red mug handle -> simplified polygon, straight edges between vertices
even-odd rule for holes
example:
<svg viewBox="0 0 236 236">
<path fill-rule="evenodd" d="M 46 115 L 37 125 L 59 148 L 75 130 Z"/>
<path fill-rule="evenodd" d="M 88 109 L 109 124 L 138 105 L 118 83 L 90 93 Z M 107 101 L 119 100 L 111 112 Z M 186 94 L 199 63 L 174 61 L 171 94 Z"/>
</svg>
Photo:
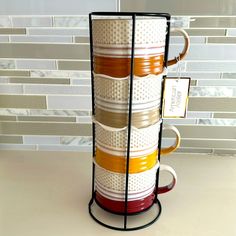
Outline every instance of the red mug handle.
<svg viewBox="0 0 236 236">
<path fill-rule="evenodd" d="M 160 194 L 168 192 L 173 189 L 177 182 L 177 176 L 175 170 L 171 167 L 167 165 L 162 164 L 161 163 L 159 171 L 160 170 L 161 171 L 165 171 L 169 172 L 172 176 L 172 181 L 168 185 L 162 186 L 158 188 L 158 194 Z"/>
</svg>

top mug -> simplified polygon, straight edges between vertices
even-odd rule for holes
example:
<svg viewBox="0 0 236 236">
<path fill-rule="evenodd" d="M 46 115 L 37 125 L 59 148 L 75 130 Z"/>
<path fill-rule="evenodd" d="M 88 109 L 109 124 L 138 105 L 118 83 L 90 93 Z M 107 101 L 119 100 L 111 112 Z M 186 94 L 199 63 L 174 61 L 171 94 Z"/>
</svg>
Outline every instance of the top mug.
<svg viewBox="0 0 236 236">
<path fill-rule="evenodd" d="M 132 40 L 132 31 L 133 23 L 131 19 L 117 18 L 107 18 L 105 19 L 93 19 L 92 22 L 93 47 L 94 63 L 94 69 L 95 73 L 104 74 L 115 77 L 120 77 L 129 75 L 130 63 L 129 58 L 131 58 Z M 167 22 L 166 18 L 162 17 L 144 18 L 146 17 L 138 17 L 135 22 L 135 34 L 134 57 L 134 75 L 143 76 L 150 74 L 159 74 L 163 72 L 164 64 L 164 58 L 167 28 Z M 181 29 L 175 28 L 170 31 L 178 31 L 184 38 L 184 48 L 182 52 L 177 55 L 174 59 L 168 61 L 167 65 L 169 66 L 177 63 L 178 61 L 183 59 L 189 50 L 189 37 L 185 31 Z M 119 73 L 116 72 L 115 68 L 119 68 Z"/>
</svg>

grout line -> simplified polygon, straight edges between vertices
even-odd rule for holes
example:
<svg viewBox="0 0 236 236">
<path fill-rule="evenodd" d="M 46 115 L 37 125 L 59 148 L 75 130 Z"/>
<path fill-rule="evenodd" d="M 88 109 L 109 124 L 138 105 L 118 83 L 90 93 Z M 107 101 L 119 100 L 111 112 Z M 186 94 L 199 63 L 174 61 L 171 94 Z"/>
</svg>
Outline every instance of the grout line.
<svg viewBox="0 0 236 236">
<path fill-rule="evenodd" d="M 236 35 L 227 35 L 229 36 L 223 35 L 209 35 L 205 37 L 214 38 L 216 37 L 217 38 L 236 38 Z M 196 37 L 200 37 L 202 36 L 198 36 Z M 194 37 L 192 36 L 191 36 L 189 37 Z M 179 37 L 181 37 L 180 35 Z M 204 37 L 203 35 L 202 37 Z"/>
<path fill-rule="evenodd" d="M 26 36 L 33 36 L 31 35 L 30 35 L 29 30 L 29 28 L 28 27 L 24 28 L 26 29 L 26 34 L 21 36 L 25 36 L 28 37 Z M 27 42 L 13 42 L 16 43 L 29 43 Z"/>
<path fill-rule="evenodd" d="M 116 11 L 119 12 L 120 12 L 121 4 L 120 5 L 120 0 L 116 0 Z"/>
<path fill-rule="evenodd" d="M 215 31 L 221 30 L 225 30 L 227 26 L 218 27 L 208 26 L 210 27 L 199 26 L 197 27 L 189 27 L 191 28 L 182 27 L 185 29 L 189 29 L 194 31 L 197 30 L 205 30 L 203 31 L 208 30 L 217 30 Z M 229 29 L 233 29 L 236 27 L 229 27 Z"/>
<path fill-rule="evenodd" d="M 184 61 L 184 68 L 183 72 L 187 72 L 187 61 Z"/>
<path fill-rule="evenodd" d="M 179 17 L 188 17 L 203 18 L 236 18 L 236 16 L 232 15 L 174 15 L 172 16 Z"/>
<path fill-rule="evenodd" d="M 0 56 L 0 61 L 16 60 L 17 61 L 53 61 L 57 60 L 70 61 L 83 61 L 88 62 L 91 60 L 87 59 L 70 59 L 64 58 L 66 59 L 60 58 L 54 58 L 50 59 L 46 58 L 19 58 L 13 57 L 1 58 Z M 39 70 L 50 71 L 54 71 L 51 69 L 37 69 Z M 86 70 L 78 70 L 81 71 L 86 71 Z M 72 70 L 75 71 L 79 71 L 77 70 Z M 87 72 L 88 71 L 90 70 L 87 70 Z M 66 71 L 65 69 L 64 71 Z"/>
<path fill-rule="evenodd" d="M 42 45 L 40 44 L 57 45 L 71 45 L 74 43 L 70 42 L 59 42 L 61 41 L 53 42 L 39 42 L 41 41 L 37 42 L 29 41 L 29 42 L 27 41 L 23 42 L 25 41 L 18 42 L 20 41 L 12 41 L 12 43 L 17 44 L 38 44 Z M 55 37 L 68 37 L 70 38 L 74 35 L 33 35 L 29 34 L 15 35 L 11 34 L 10 36 L 18 36 L 23 37 L 27 36 L 32 37 L 52 37 L 50 36 Z M 89 43 L 75 43 L 82 46 L 87 45 L 89 45 Z M 9 42 L 0 42 L 0 44 L 9 44 Z M 86 36 L 80 36 L 83 37 L 88 37 Z M 27 29 L 26 30 L 27 32 Z"/>
<path fill-rule="evenodd" d="M 48 103 L 48 95 L 45 96 L 46 104 L 46 110 L 48 110 L 48 106 L 49 108 Z"/>
<path fill-rule="evenodd" d="M 23 94 L 27 94 L 25 92 L 25 86 L 27 85 L 23 84 Z"/>
<path fill-rule="evenodd" d="M 225 29 L 225 35 L 227 38 L 228 34 L 228 29 Z"/>
<path fill-rule="evenodd" d="M 56 27 L 55 26 L 55 16 L 52 16 L 52 28 Z"/>
<path fill-rule="evenodd" d="M 181 15 L 175 14 L 177 15 L 173 15 L 173 17 L 185 17 L 206 18 L 236 18 L 236 16 L 234 15 Z M 45 17 L 54 16 L 53 14 L 45 14 L 39 15 L 35 14 L 31 15 L 17 15 L 11 14 L 13 15 L 1 15 L 4 17 L 17 17 L 21 18 L 28 17 L 37 17 L 41 18 Z M 88 17 L 88 15 L 87 14 L 83 14 L 73 15 L 69 14 L 65 15 L 63 14 L 59 14 L 55 16 L 66 17 Z"/>
<path fill-rule="evenodd" d="M 223 74 L 225 73 L 221 72 L 220 75 L 220 79 L 223 79 Z"/>
<path fill-rule="evenodd" d="M 33 26 L 26 26 L 24 27 L 20 27 L 18 28 L 23 28 L 30 27 L 32 29 L 46 29 L 50 30 L 51 28 L 52 32 L 54 30 L 56 31 L 58 29 L 62 29 L 66 30 L 67 28 L 67 30 L 74 29 L 89 29 L 89 27 L 87 26 L 59 26 L 55 27 L 47 26 L 39 26 L 41 27 Z M 200 29 L 202 29 L 201 27 Z"/>
<path fill-rule="evenodd" d="M 54 61 L 55 65 L 55 70 L 59 70 L 59 65 L 58 64 L 59 60 L 57 59 Z"/>
<path fill-rule="evenodd" d="M 13 61 L 14 65 L 14 69 L 18 70 L 17 69 L 17 63 L 15 58 Z"/>
<path fill-rule="evenodd" d="M 12 29 L 13 27 L 13 21 L 11 16 L 8 16 L 10 21 L 10 25 Z"/>
</svg>

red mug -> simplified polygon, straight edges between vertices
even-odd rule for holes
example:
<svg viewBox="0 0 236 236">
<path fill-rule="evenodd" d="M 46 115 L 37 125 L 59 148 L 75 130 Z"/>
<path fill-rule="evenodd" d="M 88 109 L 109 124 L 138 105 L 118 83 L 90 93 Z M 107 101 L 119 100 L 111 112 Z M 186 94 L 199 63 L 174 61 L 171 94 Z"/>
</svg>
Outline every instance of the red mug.
<svg viewBox="0 0 236 236">
<path fill-rule="evenodd" d="M 121 214 L 125 212 L 125 203 L 124 198 L 125 200 L 124 194 L 114 193 L 116 192 L 108 191 L 100 186 L 96 186 L 95 201 L 96 199 L 97 204 L 103 208 L 103 209 L 114 213 Z M 153 204 L 155 200 L 155 193 L 156 191 L 153 185 L 153 187 L 145 191 L 134 194 L 132 194 L 128 195 L 127 212 L 128 214 L 132 214 L 144 211 L 151 207 Z M 173 189 L 176 184 L 177 180 L 177 176 L 173 168 L 167 165 L 160 164 L 160 171 L 164 170 L 169 172 L 172 176 L 172 182 L 167 185 L 158 188 L 158 194 L 162 194 L 168 192 Z"/>
</svg>

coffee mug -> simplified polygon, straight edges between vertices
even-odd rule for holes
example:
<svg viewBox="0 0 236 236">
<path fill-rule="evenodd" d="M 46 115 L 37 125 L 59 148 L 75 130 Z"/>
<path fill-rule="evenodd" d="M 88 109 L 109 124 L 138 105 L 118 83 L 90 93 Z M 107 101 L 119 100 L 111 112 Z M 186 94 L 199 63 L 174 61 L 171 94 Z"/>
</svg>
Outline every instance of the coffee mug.
<svg viewBox="0 0 236 236">
<path fill-rule="evenodd" d="M 95 73 L 108 75 L 114 77 L 127 77 L 130 73 L 130 65 L 132 34 L 132 20 L 128 19 L 94 19 L 92 25 L 94 56 L 94 71 Z M 143 18 L 137 18 L 136 23 L 134 57 L 134 75 L 141 76 L 145 76 L 149 74 L 158 74 L 163 72 L 164 66 L 164 59 L 165 45 L 167 22 L 165 18 L 161 17 L 157 18 L 156 17 L 151 19 Z M 183 51 L 175 58 L 167 62 L 168 65 L 172 65 L 183 59 L 186 55 L 189 49 L 189 37 L 185 31 L 181 29 L 174 28 L 170 31 L 177 31 L 184 37 L 185 43 Z"/>
<path fill-rule="evenodd" d="M 129 91 L 130 79 L 127 75 L 127 77 L 117 79 L 117 78 L 104 75 L 100 74 L 94 74 L 95 104 L 102 105 L 108 108 L 124 110 L 128 110 L 129 98 Z M 162 86 L 162 75 L 149 75 L 145 77 L 139 77 L 135 76 L 133 83 L 132 110 L 134 111 L 138 109 L 160 107 L 161 94 Z"/>
<path fill-rule="evenodd" d="M 126 174 L 122 173 L 113 172 L 103 168 L 96 163 L 95 164 L 95 183 L 102 187 L 104 189 L 108 191 L 113 191 L 111 192 L 119 194 L 123 195 L 125 193 L 126 179 Z M 143 172 L 131 174 L 129 174 L 129 176 L 128 195 L 132 194 L 136 194 L 142 192 L 151 188 L 155 186 L 156 176 L 157 169 L 160 167 L 159 162 L 154 166 L 154 167 L 150 169 Z M 174 175 L 171 171 L 172 176 Z M 174 181 L 174 177 L 173 180 L 171 181 Z"/>
<path fill-rule="evenodd" d="M 142 211 L 149 208 L 154 202 L 155 196 L 155 192 L 158 191 L 159 194 L 167 192 L 171 190 L 175 185 L 177 181 L 177 176 L 174 170 L 170 166 L 164 165 L 159 165 L 159 162 L 155 167 L 150 170 L 143 172 L 145 174 L 129 174 L 129 184 L 128 188 L 127 205 L 127 213 L 130 214 Z M 117 213 L 124 213 L 125 207 L 125 174 L 121 175 L 115 174 L 111 172 L 107 173 L 106 169 L 104 174 L 98 170 L 95 186 L 96 190 L 95 198 L 97 203 L 105 209 L 112 212 Z M 172 177 L 172 181 L 167 185 L 159 188 L 155 191 L 155 173 L 159 167 L 161 171 L 166 171 L 170 173 Z M 117 183 L 118 178 L 122 182 Z M 101 178 L 97 177 L 100 175 L 104 176 Z M 138 187 L 142 184 L 142 189 Z M 111 179 L 107 182 L 106 179 Z M 96 166 L 97 169 L 101 167 Z M 134 189 L 136 191 L 130 191 Z"/>
<path fill-rule="evenodd" d="M 125 157 L 127 149 L 127 127 L 119 129 L 107 126 L 104 125 L 95 120 L 92 121 L 95 123 L 95 129 L 96 139 L 95 137 L 96 144 L 99 148 L 105 150 L 103 151 L 112 155 Z M 157 149 L 158 145 L 160 125 L 160 121 L 149 127 L 141 128 L 131 127 L 130 148 L 130 156 L 133 157 L 149 154 Z M 179 147 L 180 143 L 180 134 L 177 128 L 171 125 L 164 125 L 162 130 L 170 130 L 174 133 L 176 138 L 175 142 L 172 146 L 165 148 L 161 149 L 161 153 L 162 155 L 171 153 Z"/>
</svg>

